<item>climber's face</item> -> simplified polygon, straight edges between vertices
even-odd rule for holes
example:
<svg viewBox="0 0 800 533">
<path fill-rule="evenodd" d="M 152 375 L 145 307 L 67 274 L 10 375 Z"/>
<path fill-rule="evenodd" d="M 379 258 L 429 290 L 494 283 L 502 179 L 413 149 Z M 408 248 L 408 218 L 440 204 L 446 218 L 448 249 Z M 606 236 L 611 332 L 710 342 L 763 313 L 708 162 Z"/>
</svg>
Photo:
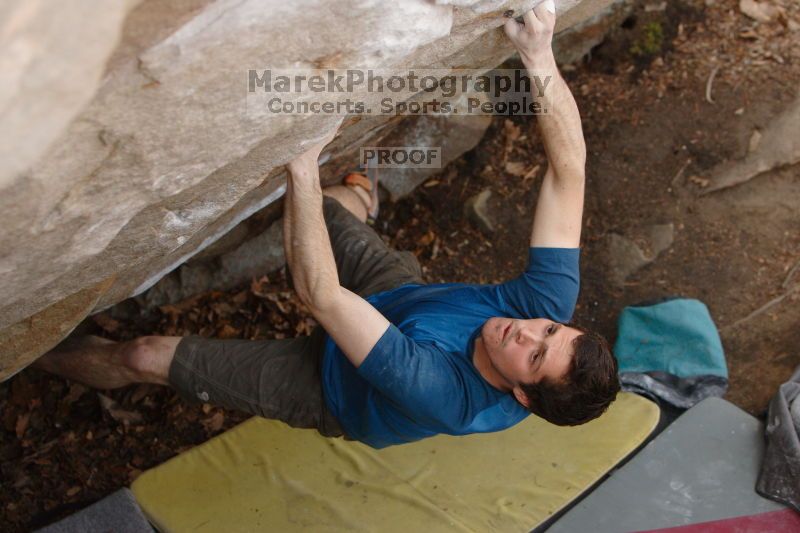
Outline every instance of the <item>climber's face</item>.
<svg viewBox="0 0 800 533">
<path fill-rule="evenodd" d="M 513 392 L 522 384 L 538 383 L 543 380 L 560 383 L 566 376 L 574 353 L 573 342 L 582 332 L 578 330 L 548 319 L 532 319 L 522 320 L 500 317 L 494 317 L 486 322 L 482 328 L 480 340 L 492 369 Z"/>
</svg>

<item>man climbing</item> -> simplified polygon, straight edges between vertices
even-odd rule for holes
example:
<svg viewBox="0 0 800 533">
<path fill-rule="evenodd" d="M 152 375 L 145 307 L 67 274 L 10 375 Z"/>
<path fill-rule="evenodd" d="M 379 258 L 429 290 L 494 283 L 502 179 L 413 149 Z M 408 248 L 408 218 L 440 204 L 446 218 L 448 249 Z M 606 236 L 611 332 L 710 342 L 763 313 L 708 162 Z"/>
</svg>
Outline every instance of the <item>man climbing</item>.
<svg viewBox="0 0 800 533">
<path fill-rule="evenodd" d="M 586 152 L 577 105 L 563 80 L 558 74 L 551 47 L 555 19 L 553 2 L 549 0 L 524 15 L 524 25 L 509 18 L 505 28 L 528 70 L 554 75 L 543 96 L 536 96 L 550 112 L 538 118 L 549 164 L 540 190 L 528 250 L 529 264 L 523 275 L 498 285 L 422 284 L 420 267 L 413 255 L 390 250 L 364 220 L 377 212 L 376 183 L 353 180 L 322 190 L 317 159 L 334 132 L 290 163 L 284 215 L 285 251 L 297 294 L 321 325 L 310 336 L 284 340 L 219 340 L 190 337 L 143 337 L 122 344 L 89 337 L 46 354 L 35 365 L 97 388 L 115 388 L 139 381 L 170 385 L 189 401 L 202 401 L 282 420 L 295 427 L 315 428 L 325 436 L 344 436 L 377 447 L 409 442 L 440 433 L 456 435 L 503 430 L 519 422 L 532 412 L 558 425 L 578 425 L 601 415 L 618 392 L 617 364 L 604 339 L 569 323 L 579 291 L 579 246 L 584 193 Z"/>
</svg>

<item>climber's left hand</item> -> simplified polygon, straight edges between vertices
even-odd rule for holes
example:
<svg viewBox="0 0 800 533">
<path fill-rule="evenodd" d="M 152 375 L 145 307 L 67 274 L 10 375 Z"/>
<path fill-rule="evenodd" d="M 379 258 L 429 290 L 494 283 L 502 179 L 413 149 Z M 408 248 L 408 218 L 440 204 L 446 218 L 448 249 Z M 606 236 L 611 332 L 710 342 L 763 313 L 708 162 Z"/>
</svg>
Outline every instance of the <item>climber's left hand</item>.
<svg viewBox="0 0 800 533">
<path fill-rule="evenodd" d="M 286 165 L 291 174 L 296 175 L 299 173 L 304 173 L 317 170 L 319 157 L 323 149 L 333 140 L 337 133 L 341 122 L 333 128 L 321 139 L 310 145 L 304 152 L 297 156 Z"/>
<path fill-rule="evenodd" d="M 535 68 L 543 66 L 548 66 L 553 62 L 552 41 L 556 18 L 554 0 L 544 0 L 533 9 L 523 14 L 524 25 L 511 18 L 505 22 L 505 32 L 519 53 L 524 64 L 529 68 Z"/>
</svg>

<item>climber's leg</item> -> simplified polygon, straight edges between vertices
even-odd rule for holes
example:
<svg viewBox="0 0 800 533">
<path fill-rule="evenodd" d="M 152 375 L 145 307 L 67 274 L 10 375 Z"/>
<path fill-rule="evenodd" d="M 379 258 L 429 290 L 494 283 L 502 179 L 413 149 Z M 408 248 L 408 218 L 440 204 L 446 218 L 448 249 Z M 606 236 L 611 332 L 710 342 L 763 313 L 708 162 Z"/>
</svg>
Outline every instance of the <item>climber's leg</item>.
<svg viewBox="0 0 800 533">
<path fill-rule="evenodd" d="M 335 185 L 323 189 L 323 195 L 335 199 L 361 222 L 367 222 L 368 211 L 372 204 L 370 194 L 364 189 L 358 186 Z"/>
<path fill-rule="evenodd" d="M 317 429 L 324 436 L 338 436 L 342 434 L 339 424 L 327 408 L 322 389 L 321 367 L 325 344 L 325 332 L 317 326 L 310 335 L 289 339 L 262 340 L 210 339 L 192 336 L 183 338 L 178 345 L 169 372 L 169 383 L 186 402 L 204 402 L 284 422 L 293 427 Z"/>
<path fill-rule="evenodd" d="M 106 389 L 118 388 L 137 382 L 168 384 L 169 365 L 181 338 L 157 336 L 141 337 L 131 341 L 120 343 L 93 336 L 81 336 L 64 342 L 34 362 L 32 366 L 82 383 L 95 388 Z"/>
<path fill-rule="evenodd" d="M 340 285 L 363 297 L 410 283 L 423 283 L 421 268 L 413 253 L 405 251 L 397 251 L 389 247 L 374 230 L 332 197 L 325 197 L 323 203 L 323 212 L 337 268 Z"/>
</svg>

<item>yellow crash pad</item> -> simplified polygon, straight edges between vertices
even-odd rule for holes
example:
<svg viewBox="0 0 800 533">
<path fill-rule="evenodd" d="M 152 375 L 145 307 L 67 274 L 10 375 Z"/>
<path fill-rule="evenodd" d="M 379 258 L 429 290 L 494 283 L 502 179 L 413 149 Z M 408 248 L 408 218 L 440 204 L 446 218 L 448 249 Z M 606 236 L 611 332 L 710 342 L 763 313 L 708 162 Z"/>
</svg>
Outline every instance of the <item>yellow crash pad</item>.
<svg viewBox="0 0 800 533">
<path fill-rule="evenodd" d="M 376 450 L 356 442 L 321 437 L 316 431 L 292 429 L 281 423 L 254 417 L 229 431 L 142 474 L 132 485 L 133 494 L 151 522 L 162 532 L 315 531 L 526 531 L 536 526 L 584 491 L 645 440 L 659 421 L 659 409 L 654 403 L 633 394 L 622 393 L 606 414 L 593 422 L 574 428 L 557 427 L 533 416 L 505 432 L 458 437 L 439 436 L 414 443 Z"/>
</svg>

